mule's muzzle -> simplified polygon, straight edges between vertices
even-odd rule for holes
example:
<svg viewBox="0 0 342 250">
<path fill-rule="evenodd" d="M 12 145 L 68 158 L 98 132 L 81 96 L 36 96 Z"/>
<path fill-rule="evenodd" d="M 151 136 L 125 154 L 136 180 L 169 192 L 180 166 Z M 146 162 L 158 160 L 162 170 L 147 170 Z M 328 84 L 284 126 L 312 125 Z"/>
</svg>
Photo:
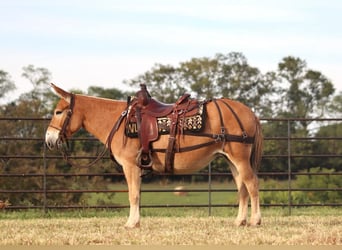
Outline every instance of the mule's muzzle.
<svg viewBox="0 0 342 250">
<path fill-rule="evenodd" d="M 56 146 L 57 148 L 57 149 L 61 147 L 62 142 L 59 136 L 59 132 L 51 131 L 47 131 L 45 137 L 45 142 L 47 146 L 50 150 L 53 150 Z"/>
<path fill-rule="evenodd" d="M 51 141 L 53 140 L 48 139 L 47 138 L 45 142 L 47 146 L 50 150 L 53 150 L 55 148 L 56 144 L 56 142 Z"/>
<path fill-rule="evenodd" d="M 63 140 L 60 138 L 59 137 L 56 141 L 49 139 L 48 138 L 45 142 L 47 146 L 50 150 L 52 150 L 56 148 L 59 150 L 63 148 Z"/>
</svg>

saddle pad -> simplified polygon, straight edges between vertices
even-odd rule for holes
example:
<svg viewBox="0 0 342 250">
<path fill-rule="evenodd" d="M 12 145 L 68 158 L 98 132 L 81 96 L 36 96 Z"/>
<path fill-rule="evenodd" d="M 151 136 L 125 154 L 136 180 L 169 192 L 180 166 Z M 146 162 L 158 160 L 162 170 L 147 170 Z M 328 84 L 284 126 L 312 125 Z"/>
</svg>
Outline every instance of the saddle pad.
<svg viewBox="0 0 342 250">
<path fill-rule="evenodd" d="M 206 116 L 205 108 L 205 104 L 199 105 L 197 113 L 190 116 L 184 115 L 186 116 L 180 115 L 179 116 L 177 128 L 178 131 L 184 131 L 199 132 L 203 129 L 205 122 L 205 114 Z M 126 122 L 125 135 L 132 138 L 138 138 L 138 129 L 136 121 L 133 115 L 130 120 Z M 159 117 L 161 118 L 156 118 L 158 126 L 158 134 L 161 135 L 165 134 L 169 134 L 170 130 L 170 126 L 171 120 L 169 117 Z"/>
</svg>

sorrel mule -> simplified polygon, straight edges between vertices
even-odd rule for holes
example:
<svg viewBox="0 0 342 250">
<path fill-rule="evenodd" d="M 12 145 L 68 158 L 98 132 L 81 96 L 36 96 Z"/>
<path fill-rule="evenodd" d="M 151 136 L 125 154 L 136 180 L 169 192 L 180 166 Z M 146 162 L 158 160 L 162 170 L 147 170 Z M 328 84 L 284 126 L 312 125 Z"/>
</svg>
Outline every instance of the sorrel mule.
<svg viewBox="0 0 342 250">
<path fill-rule="evenodd" d="M 231 163 L 231 170 L 239 192 L 239 206 L 236 225 L 245 225 L 247 217 L 249 196 L 251 200 L 251 214 L 250 225 L 258 225 L 262 222 L 259 203 L 259 193 L 258 180 L 256 175 L 262 152 L 262 136 L 261 127 L 258 119 L 250 109 L 241 103 L 227 99 L 218 99 L 219 101 L 206 103 L 206 118 L 203 133 L 210 134 L 214 137 L 182 135 L 177 137 L 177 146 L 181 148 L 197 145 L 208 145 L 190 151 L 175 153 L 173 174 L 182 174 L 194 172 L 206 166 L 217 156 L 222 155 Z M 125 118 L 127 103 L 123 101 L 113 100 L 69 93 L 52 84 L 53 89 L 61 99 L 56 106 L 52 119 L 46 133 L 46 144 L 51 149 L 60 147 L 64 138 L 70 137 L 82 127 L 97 138 L 110 149 L 117 162 L 122 165 L 128 187 L 130 208 L 129 217 L 125 226 L 131 228 L 140 226 L 140 213 L 139 209 L 141 178 L 142 171 L 137 165 L 136 160 L 140 145 L 139 139 L 126 137 L 124 133 L 125 127 L 122 122 Z M 164 172 L 164 152 L 152 152 L 153 170 L 157 172 Z M 230 141 L 226 140 L 222 130 L 234 136 L 238 137 L 242 134 L 241 125 L 252 142 L 247 143 L 236 141 Z M 165 148 L 168 143 L 168 135 L 161 135 L 159 139 L 152 144 L 154 148 Z M 215 143 L 208 143 L 215 139 Z M 227 103 L 231 109 L 227 108 Z"/>
</svg>

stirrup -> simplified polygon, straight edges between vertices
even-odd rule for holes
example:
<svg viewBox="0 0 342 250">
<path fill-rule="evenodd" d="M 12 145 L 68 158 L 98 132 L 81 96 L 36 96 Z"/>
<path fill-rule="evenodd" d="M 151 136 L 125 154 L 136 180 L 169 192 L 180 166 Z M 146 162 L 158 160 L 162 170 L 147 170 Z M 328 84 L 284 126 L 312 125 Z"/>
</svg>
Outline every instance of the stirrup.
<svg viewBox="0 0 342 250">
<path fill-rule="evenodd" d="M 140 149 L 137 156 L 136 161 L 137 166 L 143 170 L 152 170 L 153 161 L 152 158 L 150 150 L 148 154 L 142 152 L 142 149 Z"/>
</svg>

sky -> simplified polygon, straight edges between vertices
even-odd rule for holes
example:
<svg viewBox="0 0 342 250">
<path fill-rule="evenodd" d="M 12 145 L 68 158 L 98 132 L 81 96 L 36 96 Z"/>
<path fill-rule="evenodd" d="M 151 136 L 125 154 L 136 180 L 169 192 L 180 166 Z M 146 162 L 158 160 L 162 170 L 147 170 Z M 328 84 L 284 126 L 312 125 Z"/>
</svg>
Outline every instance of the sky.
<svg viewBox="0 0 342 250">
<path fill-rule="evenodd" d="M 231 52 L 242 52 L 246 57 L 250 65 L 258 68 L 263 72 L 275 70 L 281 59 L 287 56 L 299 57 L 307 62 L 308 68 L 320 71 L 332 81 L 337 90 L 342 90 L 342 14 L 342 1 L 338 0 L 214 0 L 99 0 L 60 0 L 56 1 L 40 0 L 0 0 L 0 69 L 9 73 L 17 88 L 12 98 L 31 89 L 32 85 L 21 76 L 23 67 L 31 64 L 37 67 L 47 68 L 52 74 L 52 82 L 66 89 L 76 88 L 86 91 L 89 86 L 113 87 L 125 90 L 129 88 L 123 82 L 144 73 L 152 68 L 156 63 L 176 65 L 192 58 L 214 57 L 216 53 L 227 54 Z"/>
</svg>

